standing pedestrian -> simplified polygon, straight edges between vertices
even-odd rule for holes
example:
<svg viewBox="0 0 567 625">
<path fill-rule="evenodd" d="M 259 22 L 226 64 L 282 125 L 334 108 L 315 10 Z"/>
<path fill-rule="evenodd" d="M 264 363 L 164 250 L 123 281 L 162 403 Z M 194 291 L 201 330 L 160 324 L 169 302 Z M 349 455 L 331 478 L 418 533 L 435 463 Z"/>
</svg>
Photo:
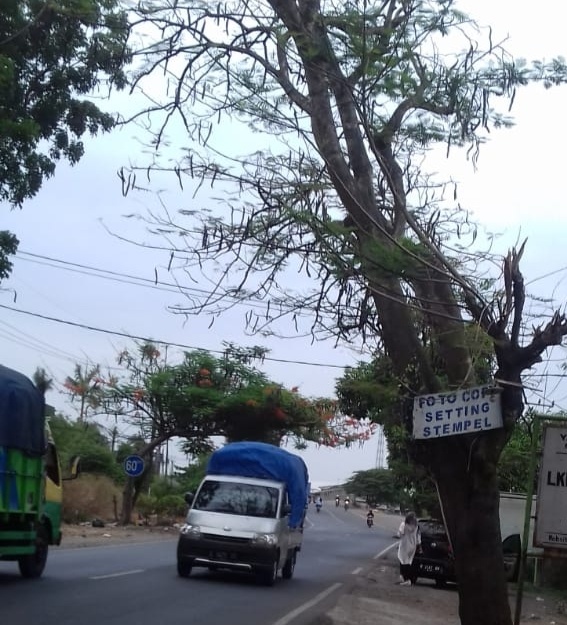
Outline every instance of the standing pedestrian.
<svg viewBox="0 0 567 625">
<path fill-rule="evenodd" d="M 416 578 L 412 571 L 412 564 L 416 551 L 421 550 L 421 539 L 417 519 L 415 513 L 409 512 L 400 526 L 397 534 L 400 539 L 398 547 L 398 559 L 400 563 L 400 585 L 411 585 L 415 583 Z"/>
</svg>

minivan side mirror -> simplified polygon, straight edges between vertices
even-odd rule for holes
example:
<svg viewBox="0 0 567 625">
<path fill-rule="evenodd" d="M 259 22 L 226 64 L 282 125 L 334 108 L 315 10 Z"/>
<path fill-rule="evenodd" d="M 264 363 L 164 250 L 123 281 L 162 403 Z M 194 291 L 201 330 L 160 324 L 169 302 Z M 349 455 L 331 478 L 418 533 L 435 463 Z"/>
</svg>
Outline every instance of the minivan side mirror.
<svg viewBox="0 0 567 625">
<path fill-rule="evenodd" d="M 285 504 L 282 504 L 281 512 L 282 516 L 287 516 L 290 514 L 291 510 L 291 505 L 287 503 L 283 503 Z"/>
<path fill-rule="evenodd" d="M 194 499 L 194 494 L 190 492 L 186 492 L 188 493 L 185 493 L 184 498 L 185 502 L 189 505 L 191 505 Z"/>
</svg>

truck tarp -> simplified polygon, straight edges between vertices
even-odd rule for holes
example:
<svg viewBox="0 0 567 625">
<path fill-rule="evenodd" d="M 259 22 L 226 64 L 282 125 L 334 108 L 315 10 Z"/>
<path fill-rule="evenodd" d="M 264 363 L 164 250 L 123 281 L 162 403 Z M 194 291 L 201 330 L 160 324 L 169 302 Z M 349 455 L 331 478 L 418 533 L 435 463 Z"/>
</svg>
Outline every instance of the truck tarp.
<svg viewBox="0 0 567 625">
<path fill-rule="evenodd" d="M 0 364 L 0 447 L 4 447 L 18 449 L 32 455 L 42 455 L 46 448 L 45 421 L 45 405 L 43 395 L 35 386 L 29 378 Z"/>
<path fill-rule="evenodd" d="M 290 527 L 299 527 L 302 523 L 307 502 L 308 490 L 308 470 L 303 460 L 298 456 L 276 446 L 263 443 L 249 442 L 228 443 L 213 453 L 207 467 L 207 474 L 237 476 L 269 479 L 284 482 L 287 487 L 291 510 L 289 521 Z"/>
</svg>

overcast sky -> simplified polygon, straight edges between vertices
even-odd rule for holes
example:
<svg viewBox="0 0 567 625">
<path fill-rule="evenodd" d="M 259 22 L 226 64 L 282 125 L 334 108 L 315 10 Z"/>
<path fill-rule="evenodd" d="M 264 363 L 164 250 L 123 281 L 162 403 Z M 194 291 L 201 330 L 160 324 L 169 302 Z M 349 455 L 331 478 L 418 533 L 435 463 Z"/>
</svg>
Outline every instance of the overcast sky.
<svg viewBox="0 0 567 625">
<path fill-rule="evenodd" d="M 152 280 L 158 267 L 160 279 L 167 281 L 168 254 L 132 246 L 109 235 L 107 229 L 130 238 L 144 238 L 143 224 L 122 216 L 157 206 L 152 196 L 122 196 L 117 170 L 139 156 L 141 149 L 134 127 L 88 141 L 86 155 L 77 167 L 59 165 L 55 177 L 46 183 L 38 196 L 17 212 L 4 208 L 1 228 L 13 231 L 20 240 L 20 254 L 15 258 L 13 276 L 1 286 L 8 290 L 0 293 L 0 305 L 62 320 L 58 323 L 12 310 L 0 309 L 0 346 L 2 363 L 30 375 L 40 365 L 61 383 L 77 362 L 115 366 L 116 353 L 133 342 L 125 338 L 68 325 L 64 321 L 180 344 L 188 348 L 221 349 L 223 340 L 243 345 L 262 344 L 270 349 L 270 357 L 288 362 L 266 361 L 263 368 L 273 380 L 298 388 L 307 396 L 332 395 L 341 368 L 367 356 L 346 347 L 335 348 L 332 343 L 312 343 L 303 339 L 281 340 L 246 336 L 243 331 L 245 309 L 236 308 L 209 328 L 210 318 L 191 317 L 186 322 L 166 309 L 184 300 L 176 290 L 136 285 L 130 275 Z M 489 231 L 500 233 L 492 249 L 502 254 L 517 240 L 529 237 L 522 268 L 532 294 L 553 299 L 561 306 L 567 299 L 567 258 L 563 246 L 566 229 L 564 146 L 567 142 L 565 122 L 566 87 L 546 91 L 540 86 L 519 91 L 513 111 L 516 128 L 492 133 L 491 142 L 482 148 L 477 171 L 457 152 L 433 163 L 441 176 L 459 180 L 459 199 Z M 519 57 L 538 58 L 567 55 L 564 31 L 567 8 L 557 0 L 542 0 L 536 5 L 522 5 L 512 0 L 463 2 L 463 6 L 482 22 L 494 26 L 493 40 L 509 35 L 507 48 Z M 379 453 L 377 439 L 358 450 L 311 450 L 305 454 L 314 482 L 335 482 L 349 477 L 353 471 L 375 467 Z M 567 408 L 567 389 L 558 376 L 565 350 L 556 348 L 538 371 L 550 375 L 533 379 L 534 401 L 539 397 L 546 406 L 553 400 L 559 408 Z M 53 391 L 47 400 L 69 414 L 74 414 L 61 395 Z M 172 179 L 169 199 L 187 206 L 192 200 L 182 195 Z M 115 272 L 103 274 L 78 267 L 72 263 Z"/>
</svg>

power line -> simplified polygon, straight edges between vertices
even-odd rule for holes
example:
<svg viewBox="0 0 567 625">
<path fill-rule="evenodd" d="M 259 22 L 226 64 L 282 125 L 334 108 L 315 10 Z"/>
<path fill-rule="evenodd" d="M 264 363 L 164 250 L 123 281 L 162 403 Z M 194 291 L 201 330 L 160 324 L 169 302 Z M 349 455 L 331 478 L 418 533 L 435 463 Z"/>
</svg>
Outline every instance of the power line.
<svg viewBox="0 0 567 625">
<path fill-rule="evenodd" d="M 180 348 L 180 349 L 201 350 L 213 353 L 224 354 L 224 350 L 211 349 L 179 343 L 152 338 L 144 336 L 131 334 L 124 332 L 106 329 L 90 325 L 62 319 L 38 313 L 0 304 L 0 308 L 14 312 L 38 318 L 49 321 L 100 333 L 112 335 L 140 341 L 156 343 L 163 345 Z M 284 359 L 265 356 L 263 360 L 280 363 L 320 367 L 327 368 L 345 369 L 345 365 L 338 365 L 326 363 Z"/>
<path fill-rule="evenodd" d="M 76 356 L 38 338 L 19 329 L 3 320 L 0 320 L 0 323 L 13 331 L 12 332 L 0 328 L 6 339 L 39 352 L 59 358 L 71 361 L 80 360 Z"/>
<path fill-rule="evenodd" d="M 16 256 L 19 256 L 21 260 L 38 264 L 44 266 L 116 282 L 173 293 L 180 293 L 184 295 L 204 297 L 209 297 L 216 294 L 212 291 L 196 287 L 182 286 L 176 283 L 167 282 L 157 279 L 151 279 L 126 273 L 101 268 L 29 252 L 18 250 Z M 274 307 L 274 305 L 256 298 L 249 297 L 240 297 L 224 292 L 223 298 L 229 299 L 236 305 L 242 305 L 259 308 L 266 310 Z M 302 316 L 308 316 L 308 312 L 303 312 L 279 300 L 275 305 Z"/>
<path fill-rule="evenodd" d="M 18 250 L 18 254 L 26 255 L 61 264 L 61 266 L 26 258 L 21 259 L 54 268 L 55 268 L 115 281 L 172 292 L 171 286 L 178 292 L 191 295 L 191 291 L 200 296 L 210 297 L 218 294 L 214 291 L 192 287 L 184 287 L 174 283 L 169 283 L 131 275 L 72 262 Z M 222 299 L 231 299 L 234 305 L 244 305 L 263 309 L 268 311 L 275 306 L 280 308 L 283 314 L 292 313 L 299 316 L 310 316 L 307 311 L 316 312 L 317 307 L 303 303 L 300 309 L 278 300 L 274 304 L 250 297 L 238 297 L 226 291 L 222 293 Z M 380 287 L 372 286 L 371 291 L 381 297 L 423 313 L 422 304 L 414 304 L 400 297 L 398 293 L 386 287 Z M 461 322 L 462 318 L 458 316 L 447 314 L 429 309 L 429 315 Z M 185 307 L 179 308 L 178 313 L 202 310 L 207 304 L 198 304 L 189 308 Z M 409 300 L 420 300 L 416 296 L 406 293 Z M 438 303 L 434 300 L 423 299 L 421 303 Z M 103 272 L 110 275 L 98 275 Z M 129 280 L 135 280 L 143 283 L 133 282 Z M 93 271 L 98 273 L 89 273 Z"/>
</svg>

